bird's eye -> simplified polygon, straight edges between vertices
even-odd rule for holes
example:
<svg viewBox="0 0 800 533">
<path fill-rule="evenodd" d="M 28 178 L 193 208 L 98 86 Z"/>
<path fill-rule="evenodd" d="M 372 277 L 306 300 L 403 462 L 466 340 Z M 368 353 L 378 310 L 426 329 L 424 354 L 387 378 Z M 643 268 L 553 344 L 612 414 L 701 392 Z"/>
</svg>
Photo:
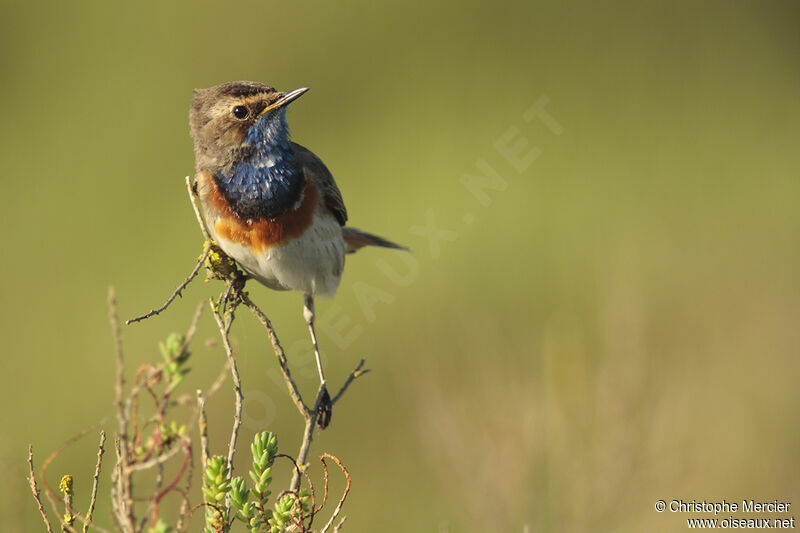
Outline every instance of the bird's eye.
<svg viewBox="0 0 800 533">
<path fill-rule="evenodd" d="M 238 105 L 233 108 L 232 112 L 235 117 L 240 120 L 245 119 L 249 115 L 249 111 L 246 106 Z"/>
</svg>

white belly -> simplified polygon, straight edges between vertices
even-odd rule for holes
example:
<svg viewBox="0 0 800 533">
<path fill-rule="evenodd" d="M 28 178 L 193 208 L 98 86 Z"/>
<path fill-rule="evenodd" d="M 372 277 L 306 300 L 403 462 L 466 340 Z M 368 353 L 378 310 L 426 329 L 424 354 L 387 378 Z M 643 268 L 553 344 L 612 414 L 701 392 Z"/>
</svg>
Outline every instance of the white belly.
<svg viewBox="0 0 800 533">
<path fill-rule="evenodd" d="M 299 237 L 291 240 L 283 245 L 275 245 L 256 254 L 252 249 L 218 236 L 210 223 L 212 236 L 226 253 L 233 258 L 250 274 L 268 287 L 277 290 L 293 290 L 320 296 L 333 297 L 341 278 L 344 264 L 345 248 L 341 227 L 336 219 L 328 213 L 317 210 L 314 215 L 314 223 Z"/>
</svg>

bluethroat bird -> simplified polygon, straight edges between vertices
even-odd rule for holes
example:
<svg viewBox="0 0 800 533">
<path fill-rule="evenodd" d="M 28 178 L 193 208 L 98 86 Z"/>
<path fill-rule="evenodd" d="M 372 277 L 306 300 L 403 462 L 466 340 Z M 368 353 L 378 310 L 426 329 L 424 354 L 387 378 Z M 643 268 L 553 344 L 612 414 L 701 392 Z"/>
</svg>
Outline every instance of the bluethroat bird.
<svg viewBox="0 0 800 533">
<path fill-rule="evenodd" d="M 341 279 L 345 255 L 365 246 L 375 246 L 399 249 L 403 248 L 378 236 L 346 226 L 347 212 L 339 189 L 331 173 L 317 156 L 304 147 L 291 141 L 286 117 L 288 105 L 307 91 L 305 87 L 283 93 L 261 83 L 241 81 L 228 83 L 205 89 L 195 90 L 190 113 L 190 127 L 195 153 L 195 182 L 209 232 L 224 252 L 237 261 L 247 274 L 271 289 L 301 291 L 304 295 L 304 317 L 309 329 L 324 399 L 328 402 L 319 421 L 322 428 L 329 422 L 330 406 L 314 323 L 314 296 L 334 296 Z"/>
</svg>

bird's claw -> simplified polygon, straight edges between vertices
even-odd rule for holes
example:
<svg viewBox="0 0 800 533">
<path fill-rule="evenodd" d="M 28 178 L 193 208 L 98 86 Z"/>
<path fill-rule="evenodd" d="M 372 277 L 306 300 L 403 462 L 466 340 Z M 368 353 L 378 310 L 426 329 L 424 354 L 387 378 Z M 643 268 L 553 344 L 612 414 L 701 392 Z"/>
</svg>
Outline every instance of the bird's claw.
<svg viewBox="0 0 800 533">
<path fill-rule="evenodd" d="M 332 415 L 332 407 L 333 405 L 329 394 L 325 385 L 322 385 L 322 389 L 316 407 L 317 424 L 321 429 L 325 429 L 330 423 Z"/>
</svg>

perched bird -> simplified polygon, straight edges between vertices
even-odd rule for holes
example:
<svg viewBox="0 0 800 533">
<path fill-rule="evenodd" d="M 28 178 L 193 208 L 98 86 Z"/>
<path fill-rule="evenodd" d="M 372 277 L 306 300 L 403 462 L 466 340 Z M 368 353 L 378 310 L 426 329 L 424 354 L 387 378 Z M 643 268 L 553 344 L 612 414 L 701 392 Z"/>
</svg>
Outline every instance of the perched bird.
<svg viewBox="0 0 800 533">
<path fill-rule="evenodd" d="M 328 403 L 320 417 L 320 426 L 325 427 L 330 419 L 330 407 L 314 324 L 314 296 L 334 296 L 341 279 L 345 254 L 369 245 L 398 249 L 402 247 L 377 236 L 346 226 L 347 214 L 340 190 L 323 162 L 309 150 L 291 141 L 286 117 L 288 105 L 307 91 L 305 87 L 283 93 L 261 83 L 241 81 L 195 90 L 190 112 L 190 130 L 194 142 L 196 186 L 210 234 L 226 254 L 233 258 L 251 276 L 271 289 L 301 291 L 304 295 L 304 317 L 310 332 L 323 394 Z"/>
</svg>

